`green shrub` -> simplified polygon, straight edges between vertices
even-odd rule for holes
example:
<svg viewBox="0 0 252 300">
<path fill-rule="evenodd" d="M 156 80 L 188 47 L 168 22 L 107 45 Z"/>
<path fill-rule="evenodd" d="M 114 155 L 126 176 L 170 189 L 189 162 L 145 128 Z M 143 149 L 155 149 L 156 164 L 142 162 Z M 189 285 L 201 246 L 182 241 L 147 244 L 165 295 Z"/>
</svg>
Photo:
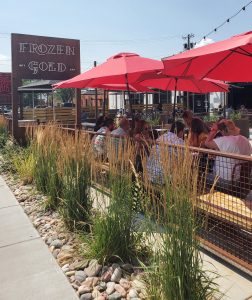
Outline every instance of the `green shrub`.
<svg viewBox="0 0 252 300">
<path fill-rule="evenodd" d="M 8 135 L 7 126 L 5 121 L 3 117 L 1 115 L 0 117 L 0 149 L 1 149 L 5 146 L 8 139 Z"/>
<path fill-rule="evenodd" d="M 35 163 L 34 154 L 30 145 L 28 148 L 23 148 L 19 151 L 18 155 L 13 156 L 12 161 L 15 168 L 20 177 L 20 178 L 23 182 L 23 184 L 29 184 L 33 182 L 35 166 Z"/>
<path fill-rule="evenodd" d="M 242 116 L 240 112 L 234 112 L 230 114 L 230 119 L 233 121 L 240 120 Z"/>
<path fill-rule="evenodd" d="M 1 150 L 1 154 L 3 158 L 1 164 L 1 171 L 15 173 L 16 171 L 15 167 L 13 163 L 13 158 L 22 155 L 21 150 L 22 152 L 22 148 L 17 144 L 16 144 L 14 140 L 10 139 L 8 139 L 5 144 L 3 148 Z"/>
<path fill-rule="evenodd" d="M 214 122 L 214 123 L 218 121 L 219 120 L 219 116 L 215 114 L 211 114 L 213 115 L 207 115 L 203 117 L 203 120 L 206 122 Z"/>
</svg>

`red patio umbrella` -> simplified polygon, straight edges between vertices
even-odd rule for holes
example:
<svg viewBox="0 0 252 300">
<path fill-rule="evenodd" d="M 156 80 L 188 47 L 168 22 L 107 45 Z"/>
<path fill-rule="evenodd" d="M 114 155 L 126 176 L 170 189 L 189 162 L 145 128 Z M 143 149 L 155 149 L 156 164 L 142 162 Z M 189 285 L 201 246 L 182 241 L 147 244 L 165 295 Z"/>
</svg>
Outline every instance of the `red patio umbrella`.
<svg viewBox="0 0 252 300">
<path fill-rule="evenodd" d="M 57 88 L 74 88 L 97 87 L 102 84 L 126 84 L 126 85 L 134 83 L 138 80 L 139 76 L 145 73 L 149 73 L 163 69 L 163 63 L 160 61 L 152 59 L 142 57 L 137 54 L 133 53 L 120 53 L 111 57 L 104 63 L 68 80 L 59 83 L 54 86 Z"/>
<path fill-rule="evenodd" d="M 164 90 L 184 91 L 196 93 L 222 92 L 228 92 L 228 85 L 220 81 L 216 80 L 207 79 L 201 80 L 191 77 L 176 77 L 162 76 L 158 78 L 147 79 L 140 82 L 141 85 L 146 87 L 159 89 Z"/>
<path fill-rule="evenodd" d="M 160 89 L 163 90 L 175 90 L 174 97 L 173 116 L 174 120 L 175 118 L 176 95 L 177 91 L 184 91 L 198 93 L 221 92 L 228 92 L 228 85 L 220 81 L 207 79 L 202 80 L 196 79 L 193 77 L 182 77 L 184 76 L 177 77 L 173 77 L 162 75 L 157 75 L 152 78 L 146 79 L 140 82 L 140 84 L 147 87 Z"/>
<path fill-rule="evenodd" d="M 197 78 L 209 78 L 228 81 L 231 82 L 252 82 L 252 32 L 247 32 L 242 34 L 234 36 L 228 39 L 191 50 L 169 57 L 163 59 L 164 67 L 164 74 L 176 77 L 179 76 L 193 76 Z"/>
<path fill-rule="evenodd" d="M 156 92 L 152 90 L 147 87 L 142 85 L 139 83 L 131 83 L 133 84 L 128 84 L 128 87 L 127 84 L 102 84 L 97 86 L 97 88 L 100 88 L 105 90 L 118 91 L 125 91 L 130 90 L 128 91 L 136 92 L 147 93 L 147 92 L 151 93 L 155 93 Z"/>
<path fill-rule="evenodd" d="M 154 72 L 159 71 L 163 69 L 163 63 L 160 61 L 152 59 L 142 57 L 137 54 L 133 53 L 120 53 L 111 57 L 104 63 L 68 80 L 59 83 L 54 86 L 56 88 L 81 88 L 90 87 L 97 88 L 103 84 L 122 84 L 127 86 L 128 95 L 130 90 L 129 84 L 136 83 L 140 75 Z"/>
</svg>

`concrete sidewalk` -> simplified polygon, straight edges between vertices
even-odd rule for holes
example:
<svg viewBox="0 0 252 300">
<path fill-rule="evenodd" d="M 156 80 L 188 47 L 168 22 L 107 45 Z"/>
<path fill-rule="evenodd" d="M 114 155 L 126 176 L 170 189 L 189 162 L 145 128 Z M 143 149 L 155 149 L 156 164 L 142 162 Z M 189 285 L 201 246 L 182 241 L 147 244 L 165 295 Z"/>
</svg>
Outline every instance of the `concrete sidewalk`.
<svg viewBox="0 0 252 300">
<path fill-rule="evenodd" d="M 1 176 L 0 177 L 0 299 L 3 300 L 46 300 L 77 300 L 78 298 L 67 279 L 37 232 Z"/>
</svg>

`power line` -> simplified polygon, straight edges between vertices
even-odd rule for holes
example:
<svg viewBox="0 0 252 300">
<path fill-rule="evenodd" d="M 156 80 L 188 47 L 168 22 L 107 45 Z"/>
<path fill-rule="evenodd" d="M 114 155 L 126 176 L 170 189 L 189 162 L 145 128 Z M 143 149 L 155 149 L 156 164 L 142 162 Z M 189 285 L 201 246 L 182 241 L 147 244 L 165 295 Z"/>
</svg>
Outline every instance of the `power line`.
<svg viewBox="0 0 252 300">
<path fill-rule="evenodd" d="M 138 43 L 145 43 L 162 41 L 166 41 L 178 38 L 180 37 L 179 35 L 175 35 L 173 36 L 164 36 L 156 37 L 144 38 L 126 39 L 116 39 L 110 40 L 108 39 L 98 40 L 93 39 L 95 40 L 86 39 L 88 40 L 80 39 L 79 39 L 81 43 L 88 44 L 94 44 L 98 43 L 107 44 L 119 44 Z M 6 38 L 11 36 L 11 33 L 0 32 L 0 38 Z"/>
<path fill-rule="evenodd" d="M 218 31 L 218 29 L 222 27 L 227 23 L 228 23 L 239 14 L 242 12 L 244 12 L 248 6 L 252 3 L 252 1 L 250 1 L 239 10 L 234 14 L 228 18 L 223 22 L 208 33 L 204 35 L 201 39 L 201 40 L 204 39 L 210 35 Z"/>
</svg>

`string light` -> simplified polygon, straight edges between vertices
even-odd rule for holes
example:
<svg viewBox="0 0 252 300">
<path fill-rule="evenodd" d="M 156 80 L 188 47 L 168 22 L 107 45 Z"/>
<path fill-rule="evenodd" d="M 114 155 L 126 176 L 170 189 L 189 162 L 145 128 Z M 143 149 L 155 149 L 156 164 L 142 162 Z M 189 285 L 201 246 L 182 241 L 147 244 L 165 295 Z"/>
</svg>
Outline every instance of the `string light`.
<svg viewBox="0 0 252 300">
<path fill-rule="evenodd" d="M 205 35 L 204 35 L 202 39 L 207 39 L 205 38 L 211 35 L 211 34 L 216 33 L 219 29 L 219 28 L 223 27 L 226 23 L 228 23 L 240 13 L 243 11 L 245 11 L 248 6 L 252 3 L 252 1 L 249 1 L 248 3 L 239 10 L 233 15 L 230 17 L 225 20 L 227 21 L 225 21 L 218 26 L 216 27 L 211 31 Z"/>
</svg>

